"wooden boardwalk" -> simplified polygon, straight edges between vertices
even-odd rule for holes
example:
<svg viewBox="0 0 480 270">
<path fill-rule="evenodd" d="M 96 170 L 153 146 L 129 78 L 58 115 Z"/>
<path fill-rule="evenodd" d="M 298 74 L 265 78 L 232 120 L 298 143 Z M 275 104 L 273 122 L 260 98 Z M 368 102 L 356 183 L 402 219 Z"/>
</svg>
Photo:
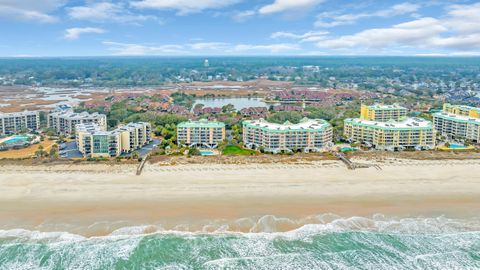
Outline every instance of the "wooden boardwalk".
<svg viewBox="0 0 480 270">
<path fill-rule="evenodd" d="M 151 153 L 149 153 L 144 157 L 143 157 L 141 162 L 137 168 L 136 173 L 137 176 L 141 175 L 142 172 L 145 165 L 145 164 L 149 158 L 152 152 L 154 152 L 156 150 L 157 146 L 154 146 L 150 152 Z"/>
<path fill-rule="evenodd" d="M 339 159 L 343 162 L 344 162 L 348 169 L 353 170 L 356 168 L 355 164 L 351 161 L 342 153 L 334 151 L 331 152 Z"/>
</svg>

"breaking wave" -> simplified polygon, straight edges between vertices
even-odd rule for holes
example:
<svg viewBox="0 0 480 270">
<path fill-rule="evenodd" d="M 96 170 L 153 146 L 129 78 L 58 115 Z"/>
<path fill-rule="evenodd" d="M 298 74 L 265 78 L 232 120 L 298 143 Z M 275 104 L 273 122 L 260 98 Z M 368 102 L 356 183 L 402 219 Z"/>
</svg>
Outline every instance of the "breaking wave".
<svg viewBox="0 0 480 270">
<path fill-rule="evenodd" d="M 409 218 L 397 219 L 376 215 L 371 218 L 359 217 L 344 218 L 332 215 L 320 215 L 307 219 L 313 223 L 305 224 L 306 220 L 297 221 L 271 216 L 265 216 L 253 221 L 249 219 L 236 221 L 251 225 L 249 232 L 235 232 L 230 230 L 231 225 L 215 226 L 215 230 L 209 227 L 204 230 L 195 232 L 175 230 L 166 230 L 158 226 L 151 225 L 120 228 L 105 236 L 89 237 L 63 232 L 44 232 L 19 229 L 9 230 L 0 230 L 0 269 L 480 269 L 480 219 L 418 218 Z M 284 225 L 300 224 L 297 228 L 284 232 L 277 230 Z"/>
</svg>

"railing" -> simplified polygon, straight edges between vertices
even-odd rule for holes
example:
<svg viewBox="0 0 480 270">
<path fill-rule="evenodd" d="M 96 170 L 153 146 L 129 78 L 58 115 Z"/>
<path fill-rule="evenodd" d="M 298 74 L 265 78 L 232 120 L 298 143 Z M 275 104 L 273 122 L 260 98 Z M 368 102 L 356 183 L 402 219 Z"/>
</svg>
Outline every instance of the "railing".
<svg viewBox="0 0 480 270">
<path fill-rule="evenodd" d="M 146 162 L 150 156 L 152 152 L 154 152 L 156 150 L 157 146 L 154 146 L 151 151 L 151 152 L 146 155 L 142 160 L 138 167 L 137 166 L 136 174 L 137 176 L 141 175 L 141 174 Z"/>
<path fill-rule="evenodd" d="M 343 154 L 335 151 L 332 151 L 332 152 L 336 157 L 342 161 L 347 165 L 348 169 L 353 170 L 355 169 L 355 164 L 351 161 Z"/>
</svg>

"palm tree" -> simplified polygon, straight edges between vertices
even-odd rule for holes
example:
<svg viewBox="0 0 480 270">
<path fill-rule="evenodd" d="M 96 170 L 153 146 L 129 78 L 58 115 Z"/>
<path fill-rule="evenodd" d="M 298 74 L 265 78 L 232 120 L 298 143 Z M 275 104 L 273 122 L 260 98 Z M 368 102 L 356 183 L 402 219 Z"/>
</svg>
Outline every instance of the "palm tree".
<svg viewBox="0 0 480 270">
<path fill-rule="evenodd" d="M 140 154 L 138 151 L 134 151 L 133 153 L 132 151 L 132 158 L 137 159 L 139 158 Z"/>
<path fill-rule="evenodd" d="M 35 156 L 38 158 L 42 157 L 47 153 L 44 150 L 44 149 L 43 145 L 41 145 L 39 146 L 37 151 L 35 151 Z"/>
<path fill-rule="evenodd" d="M 58 158 L 58 154 L 59 146 L 57 144 L 53 144 L 51 147 L 50 151 L 49 152 L 49 156 L 52 158 Z"/>
</svg>

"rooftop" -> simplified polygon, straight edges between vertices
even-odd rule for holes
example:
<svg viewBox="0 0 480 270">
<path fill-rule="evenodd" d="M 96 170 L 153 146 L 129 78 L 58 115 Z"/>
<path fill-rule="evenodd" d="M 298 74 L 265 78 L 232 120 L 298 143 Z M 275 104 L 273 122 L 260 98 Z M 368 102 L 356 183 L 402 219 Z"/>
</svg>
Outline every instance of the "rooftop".
<svg viewBox="0 0 480 270">
<path fill-rule="evenodd" d="M 469 111 L 471 110 L 476 111 L 480 113 L 480 108 L 472 107 L 473 106 L 461 105 L 454 105 L 447 103 L 444 105 L 449 108 L 457 108 L 464 111 Z"/>
<path fill-rule="evenodd" d="M 92 123 L 86 123 L 84 124 L 77 124 L 76 127 L 76 131 L 79 132 L 83 132 L 92 134 L 95 133 L 95 134 L 99 132 L 105 132 L 98 124 Z"/>
<path fill-rule="evenodd" d="M 440 112 L 432 114 L 434 115 L 432 116 L 437 117 L 449 120 L 457 121 L 458 122 L 470 123 L 478 125 L 480 125 L 480 118 L 474 118 L 467 116 L 452 114 L 445 112 Z"/>
<path fill-rule="evenodd" d="M 132 122 L 122 126 L 110 131 L 105 131 L 102 127 L 95 123 L 77 124 L 75 129 L 79 132 L 84 132 L 89 133 L 93 135 L 114 135 L 118 134 L 127 130 L 129 130 L 129 128 L 141 128 L 146 125 L 150 125 L 148 123 L 140 122 L 136 123 Z"/>
<path fill-rule="evenodd" d="M 182 122 L 177 125 L 177 127 L 182 128 L 224 128 L 225 126 L 226 125 L 222 122 L 216 121 L 211 121 L 204 119 L 200 119 L 202 120 L 194 121 L 190 120 L 186 122 Z"/>
<path fill-rule="evenodd" d="M 106 117 L 106 115 L 97 113 L 98 112 L 90 113 L 86 112 L 76 113 L 70 110 L 59 110 L 61 111 L 57 111 L 50 113 L 50 115 L 57 116 L 61 116 L 65 118 L 74 119 L 83 119 L 101 117 Z"/>
<path fill-rule="evenodd" d="M 396 109 L 407 110 L 406 108 L 397 104 L 388 105 L 380 104 L 374 104 L 372 105 L 368 105 L 367 107 L 372 110 L 394 110 Z"/>
<path fill-rule="evenodd" d="M 414 129 L 432 129 L 432 122 L 421 118 L 413 117 L 415 118 L 406 118 L 403 120 L 398 122 L 394 121 L 383 122 L 366 120 L 358 118 L 351 118 L 345 119 L 345 123 L 350 123 L 356 125 L 360 125 L 374 128 L 391 129 L 401 130 L 403 129 L 407 130 Z"/>
<path fill-rule="evenodd" d="M 272 123 L 267 121 L 263 119 L 255 120 L 247 120 L 242 123 L 248 127 L 255 128 L 261 128 L 270 130 L 275 131 L 316 131 L 324 129 L 330 126 L 328 122 L 322 119 L 313 119 L 303 118 L 298 124 L 294 124 L 288 121 L 282 124 Z"/>
<path fill-rule="evenodd" d="M 2 112 L 0 110 L 0 117 L 18 116 L 23 116 L 35 114 L 39 114 L 39 112 L 37 111 L 29 111 L 25 110 L 27 111 L 16 112 L 12 112 L 8 113 Z"/>
</svg>

